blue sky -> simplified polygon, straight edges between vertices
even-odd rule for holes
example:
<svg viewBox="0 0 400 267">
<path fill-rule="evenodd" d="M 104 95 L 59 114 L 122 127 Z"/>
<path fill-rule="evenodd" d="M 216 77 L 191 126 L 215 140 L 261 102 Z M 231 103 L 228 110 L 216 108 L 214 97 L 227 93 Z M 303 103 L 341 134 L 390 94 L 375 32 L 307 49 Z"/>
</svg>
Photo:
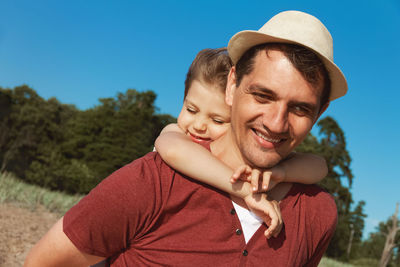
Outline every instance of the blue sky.
<svg viewBox="0 0 400 267">
<path fill-rule="evenodd" d="M 377 1 L 147 1 L 86 1 L 5 0 L 0 2 L 0 86 L 8 88 L 27 83 L 44 98 L 55 97 L 64 103 L 71 103 L 82 109 L 90 108 L 99 103 L 98 98 L 111 97 L 130 88 L 155 91 L 158 96 L 156 103 L 160 112 L 178 116 L 183 96 L 183 83 L 188 66 L 200 49 L 226 46 L 231 36 L 240 30 L 257 30 L 271 17 L 281 11 L 294 9 L 307 12 L 319 18 L 329 29 L 334 39 L 335 60 L 347 77 L 350 90 L 346 96 L 333 102 L 326 113 L 336 119 L 344 131 L 352 159 L 352 169 L 355 177 L 352 190 L 355 201 L 366 200 L 366 232 L 372 231 L 379 221 L 385 221 L 394 211 L 396 202 L 400 202 L 400 183 L 397 168 L 400 164 L 399 117 L 400 113 L 396 104 L 400 97 L 400 88 L 398 80 L 400 73 L 400 4 L 399 0 Z"/>
</svg>

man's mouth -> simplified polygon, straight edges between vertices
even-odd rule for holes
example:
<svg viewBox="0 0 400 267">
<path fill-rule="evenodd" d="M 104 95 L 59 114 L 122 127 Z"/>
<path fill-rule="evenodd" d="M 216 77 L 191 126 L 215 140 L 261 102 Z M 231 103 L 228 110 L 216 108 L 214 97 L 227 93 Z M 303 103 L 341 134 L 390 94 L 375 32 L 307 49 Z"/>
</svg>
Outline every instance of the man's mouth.
<svg viewBox="0 0 400 267">
<path fill-rule="evenodd" d="M 253 129 L 253 132 L 261 139 L 261 145 L 265 146 L 266 144 L 268 147 L 268 143 L 270 143 L 270 145 L 274 146 L 274 147 L 281 144 L 282 143 L 288 139 L 286 138 L 279 137 L 277 136 L 273 136 L 267 135 L 258 131 L 255 129 Z M 267 142 L 264 142 L 265 141 Z"/>
</svg>

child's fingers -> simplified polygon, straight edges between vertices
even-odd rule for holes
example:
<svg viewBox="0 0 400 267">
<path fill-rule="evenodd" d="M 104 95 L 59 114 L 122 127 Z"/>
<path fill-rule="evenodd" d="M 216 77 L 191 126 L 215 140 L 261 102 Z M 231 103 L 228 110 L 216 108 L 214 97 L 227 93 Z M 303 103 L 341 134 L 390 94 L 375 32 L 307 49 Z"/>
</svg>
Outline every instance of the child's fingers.
<svg viewBox="0 0 400 267">
<path fill-rule="evenodd" d="M 268 216 L 270 219 L 270 223 L 268 228 L 264 233 L 267 238 L 268 239 L 272 237 L 272 236 L 276 238 L 279 234 L 281 231 L 283 227 L 283 221 L 281 215 L 279 204 L 279 203 L 273 200 L 270 202 L 272 205 L 272 211 L 271 209 L 269 213 L 268 211 Z"/>
<path fill-rule="evenodd" d="M 244 174 L 247 176 L 245 176 L 246 178 L 245 180 L 249 182 L 250 181 L 250 177 L 249 176 L 252 172 L 252 168 L 251 168 L 247 165 L 245 165 L 245 170 Z"/>
<path fill-rule="evenodd" d="M 269 239 L 272 237 L 276 238 L 277 237 L 278 237 L 280 232 L 281 232 L 283 225 L 281 224 L 279 224 L 273 227 L 269 227 L 265 232 L 264 234 L 268 240 Z"/>
<path fill-rule="evenodd" d="M 253 169 L 251 173 L 251 184 L 253 192 L 257 192 L 258 190 L 259 180 L 261 172 L 259 170 L 255 169 Z"/>
<path fill-rule="evenodd" d="M 235 170 L 236 171 L 232 174 L 231 179 L 231 183 L 235 183 L 240 177 L 244 171 L 245 169 L 245 165 L 243 165 L 241 166 Z"/>
<path fill-rule="evenodd" d="M 270 221 L 270 223 L 267 230 L 265 231 L 265 235 L 267 239 L 272 238 L 270 237 L 274 236 L 278 234 L 276 232 L 280 229 L 279 224 L 279 220 L 277 215 L 276 212 L 271 212 L 273 213 L 269 213 Z"/>
<path fill-rule="evenodd" d="M 283 220 L 281 215 L 280 208 L 278 203 L 275 204 L 277 205 L 274 205 L 275 210 L 278 217 L 277 220 L 278 218 L 278 225 L 273 235 L 276 238 L 278 236 L 282 229 L 283 225 Z"/>
<path fill-rule="evenodd" d="M 265 237 L 268 239 L 269 239 L 273 236 L 272 235 L 269 227 L 264 233 Z"/>
<path fill-rule="evenodd" d="M 230 180 L 232 184 L 233 183 L 234 183 L 241 178 L 246 181 L 248 180 L 247 177 L 247 173 L 248 175 L 251 171 L 251 168 L 247 165 L 240 165 L 242 166 L 238 167 L 232 175 Z"/>
<path fill-rule="evenodd" d="M 268 171 L 264 171 L 263 173 L 262 188 L 263 191 L 267 191 L 269 189 L 270 179 L 271 181 L 271 176 L 272 172 Z"/>
</svg>

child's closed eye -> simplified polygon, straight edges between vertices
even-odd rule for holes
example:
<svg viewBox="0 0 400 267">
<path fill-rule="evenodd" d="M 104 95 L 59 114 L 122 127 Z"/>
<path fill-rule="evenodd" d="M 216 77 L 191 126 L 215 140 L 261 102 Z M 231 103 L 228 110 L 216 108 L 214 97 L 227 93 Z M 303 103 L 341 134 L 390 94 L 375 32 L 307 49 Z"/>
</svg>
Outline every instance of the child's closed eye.
<svg viewBox="0 0 400 267">
<path fill-rule="evenodd" d="M 197 112 L 196 109 L 195 109 L 191 107 L 186 107 L 186 110 L 190 113 L 195 114 Z"/>
<path fill-rule="evenodd" d="M 214 118 L 212 119 L 214 123 L 219 124 L 223 124 L 226 122 L 224 120 L 216 118 Z"/>
</svg>

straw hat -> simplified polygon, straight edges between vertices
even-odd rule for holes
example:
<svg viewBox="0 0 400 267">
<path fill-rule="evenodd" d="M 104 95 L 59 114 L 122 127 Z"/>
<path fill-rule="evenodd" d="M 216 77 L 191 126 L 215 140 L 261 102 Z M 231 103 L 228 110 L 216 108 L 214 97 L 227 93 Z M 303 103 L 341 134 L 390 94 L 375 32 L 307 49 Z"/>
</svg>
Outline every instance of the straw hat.
<svg viewBox="0 0 400 267">
<path fill-rule="evenodd" d="M 333 43 L 331 35 L 324 25 L 315 17 L 303 12 L 297 11 L 286 11 L 278 14 L 273 17 L 257 31 L 246 30 L 235 34 L 230 40 L 228 46 L 228 52 L 234 64 L 236 64 L 243 54 L 250 48 L 259 44 L 268 43 L 288 43 L 301 45 L 315 52 L 321 59 L 329 73 L 331 81 L 331 94 L 329 99 L 332 101 L 346 94 L 347 90 L 347 83 L 342 71 L 333 63 Z"/>
</svg>

